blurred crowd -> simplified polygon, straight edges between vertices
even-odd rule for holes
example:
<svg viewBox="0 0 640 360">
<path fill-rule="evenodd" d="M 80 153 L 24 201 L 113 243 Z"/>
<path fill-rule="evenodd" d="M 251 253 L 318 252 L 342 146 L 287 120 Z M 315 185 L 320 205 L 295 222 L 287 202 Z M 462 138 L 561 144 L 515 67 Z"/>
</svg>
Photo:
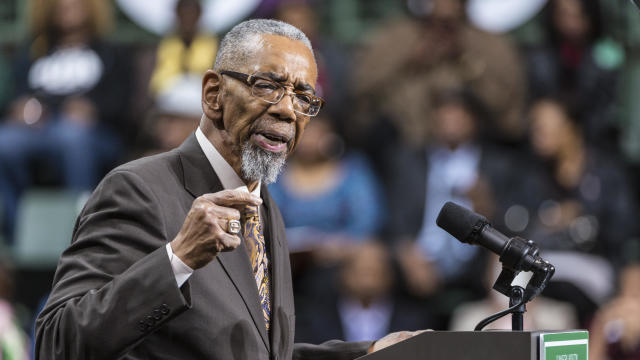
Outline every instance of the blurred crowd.
<svg viewBox="0 0 640 360">
<path fill-rule="evenodd" d="M 435 220 L 444 202 L 453 201 L 486 216 L 502 233 L 534 240 L 558 271 L 543 294 L 528 306 L 524 329 L 590 329 L 591 359 L 640 359 L 640 256 L 637 167 L 622 150 L 624 100 L 636 96 L 622 78 L 636 49 L 625 42 L 626 33 L 607 24 L 620 21 L 598 0 L 550 0 L 528 24 L 537 28 L 536 41 L 524 41 L 517 30 L 499 35 L 480 29 L 468 18 L 468 0 L 429 0 L 347 1 L 263 0 L 251 16 L 276 18 L 301 28 L 312 40 L 319 68 L 318 92 L 328 104 L 309 124 L 301 144 L 270 191 L 283 213 L 290 247 L 296 304 L 296 341 L 319 343 L 328 339 L 369 340 L 400 329 L 471 330 L 480 319 L 506 308 L 509 300 L 491 289 L 501 266 L 485 249 L 461 243 L 436 226 Z M 90 192 L 109 169 L 128 160 L 174 148 L 196 129 L 201 115 L 200 92 L 202 73 L 213 65 L 220 36 L 198 26 L 204 7 L 200 0 L 175 0 L 175 26 L 155 43 L 120 42 L 112 34 L 116 5 L 103 0 L 30 0 L 27 9 L 29 32 L 23 42 L 5 45 L 0 53 L 0 262 L 0 359 L 28 359 L 31 322 L 48 287 L 33 289 L 34 270 L 24 268 L 10 256 L 22 239 L 17 229 L 25 194 L 41 188 Z M 509 320 L 493 324 L 494 328 L 510 328 Z M 50 280 L 51 267 L 37 273 Z M 625 2 L 624 11 L 640 11 Z"/>
</svg>

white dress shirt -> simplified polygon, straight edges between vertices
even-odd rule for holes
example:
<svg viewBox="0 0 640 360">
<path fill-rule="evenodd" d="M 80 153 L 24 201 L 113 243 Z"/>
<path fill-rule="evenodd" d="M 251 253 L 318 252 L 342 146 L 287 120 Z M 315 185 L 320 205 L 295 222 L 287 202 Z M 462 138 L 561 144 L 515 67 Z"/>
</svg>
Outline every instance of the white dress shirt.
<svg viewBox="0 0 640 360">
<path fill-rule="evenodd" d="M 199 127 L 195 133 L 197 141 L 210 163 L 214 171 L 219 178 L 224 189 L 231 189 L 249 192 L 248 188 L 231 166 L 222 156 L 219 152 L 206 137 Z M 178 287 L 182 286 L 192 274 L 194 270 L 187 265 L 177 256 L 173 253 L 170 242 L 165 246 L 169 257 L 172 269 L 175 276 Z M 259 183 L 251 193 L 256 196 L 260 197 L 260 192 L 261 184 Z"/>
</svg>

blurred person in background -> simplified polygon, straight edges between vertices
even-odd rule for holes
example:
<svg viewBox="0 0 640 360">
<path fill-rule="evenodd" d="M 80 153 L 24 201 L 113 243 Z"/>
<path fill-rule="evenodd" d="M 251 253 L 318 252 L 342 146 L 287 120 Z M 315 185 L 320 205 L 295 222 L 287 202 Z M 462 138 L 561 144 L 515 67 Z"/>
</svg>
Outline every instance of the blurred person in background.
<svg viewBox="0 0 640 360">
<path fill-rule="evenodd" d="M 555 96 L 559 95 L 574 107 L 581 107 L 583 115 L 578 121 L 583 130 L 586 139 L 591 143 L 610 148 L 617 145 L 615 122 L 619 114 L 616 112 L 618 95 L 619 77 L 624 59 L 624 53 L 622 47 L 609 38 L 604 38 L 602 14 L 599 0 L 551 0 L 547 5 L 544 14 L 547 39 L 545 43 L 528 51 L 527 55 L 530 87 L 530 92 L 533 99 L 544 96 Z"/>
<path fill-rule="evenodd" d="M 626 174 L 619 162 L 594 148 L 588 146 L 584 139 L 579 125 L 580 113 L 561 100 L 546 98 L 534 103 L 530 111 L 531 128 L 530 133 L 531 145 L 538 161 L 530 161 L 533 170 L 528 175 L 535 178 L 524 191 L 537 199 L 530 211 L 530 220 L 524 234 L 526 238 L 535 239 L 546 259 L 558 265 L 553 281 L 547 289 L 546 295 L 571 302 L 577 307 L 581 325 L 586 325 L 598 305 L 608 297 L 613 289 L 615 273 L 627 260 L 628 248 L 633 237 L 637 234 L 636 203 Z"/>
<path fill-rule="evenodd" d="M 434 110 L 430 95 L 452 87 L 468 87 L 474 90 L 495 116 L 490 133 L 494 139 L 516 141 L 524 134 L 525 126 L 522 117 L 526 87 L 526 75 L 517 51 L 505 37 L 485 32 L 470 24 L 466 17 L 465 0 L 424 0 L 425 6 L 431 11 L 415 18 L 402 18 L 380 27 L 356 57 L 352 82 L 356 119 L 351 120 L 348 134 L 361 141 L 374 156 L 383 156 L 386 151 L 384 145 L 397 141 L 404 145 L 420 146 L 424 143 L 427 133 L 434 131 Z M 398 131 L 398 139 L 394 140 L 385 122 L 390 122 Z"/>
<path fill-rule="evenodd" d="M 156 51 L 154 68 L 150 78 L 149 91 L 153 104 L 151 110 L 147 112 L 143 128 L 136 144 L 140 153 L 147 155 L 168 151 L 179 146 L 197 127 L 201 114 L 201 107 L 199 101 L 201 94 L 201 80 L 204 73 L 214 63 L 218 47 L 218 39 L 216 35 L 204 32 L 200 27 L 200 21 L 202 14 L 202 5 L 200 0 L 177 0 L 175 4 L 175 29 L 161 40 Z"/>
<path fill-rule="evenodd" d="M 175 7 L 176 27 L 175 32 L 163 38 L 158 46 L 156 58 L 156 64 L 150 81 L 150 90 L 154 97 L 166 91 L 170 91 L 182 82 L 195 83 L 196 88 L 200 87 L 201 78 L 205 71 L 209 69 L 214 62 L 218 46 L 218 40 L 215 35 L 203 33 L 199 28 L 199 21 L 202 13 L 201 2 L 197 0 L 178 0 Z"/>
<path fill-rule="evenodd" d="M 60 168 L 63 186 L 80 191 L 93 189 L 106 168 L 116 163 L 122 151 L 122 139 L 131 126 L 125 121 L 129 87 L 128 65 L 120 52 L 101 38 L 109 27 L 110 3 L 99 0 L 33 0 L 31 4 L 31 38 L 18 55 L 14 71 L 16 97 L 10 106 L 10 111 L 0 129 L 0 193 L 3 199 L 4 231 L 11 240 L 19 195 L 34 182 L 34 169 L 53 172 Z"/>
<path fill-rule="evenodd" d="M 530 136 L 531 145 L 540 162 L 536 172 L 538 176 L 538 189 L 530 192 L 537 195 L 538 201 L 537 216 L 533 216 L 530 231 L 531 237 L 536 239 L 541 247 L 551 250 L 572 250 L 600 255 L 618 266 L 625 263 L 625 244 L 636 234 L 635 217 L 637 208 L 628 178 L 619 162 L 587 144 L 579 125 L 581 113 L 569 108 L 569 105 L 557 99 L 548 98 L 539 100 L 531 106 L 530 116 L 531 125 Z"/>
<path fill-rule="evenodd" d="M 0 360 L 25 360 L 29 359 L 29 341 L 27 336 L 19 326 L 16 321 L 13 307 L 10 301 L 13 288 L 13 280 L 11 268 L 5 258 L 0 257 Z"/>
<path fill-rule="evenodd" d="M 296 151 L 291 157 L 280 179 L 269 187 L 272 195 L 279 206 L 285 223 L 290 251 L 293 255 L 293 262 L 296 294 L 313 296 L 317 293 L 330 272 L 353 245 L 366 241 L 382 228 L 384 203 L 381 187 L 366 158 L 356 152 L 345 152 L 345 144 L 334 128 L 333 119 L 321 113 L 306 125 L 305 136 L 300 142 Z"/>
<path fill-rule="evenodd" d="M 619 288 L 615 297 L 611 300 L 597 312 L 593 322 L 590 327 L 589 354 L 590 359 L 597 360 L 640 360 L 640 300 L 640 263 L 633 263 L 622 270 L 619 283 Z"/>
<path fill-rule="evenodd" d="M 201 96 L 201 88 L 200 79 L 196 82 L 188 81 L 178 81 L 173 83 L 156 96 L 154 107 L 147 112 L 143 128 L 137 143 L 141 148 L 142 157 L 171 150 L 178 147 L 198 126 L 202 113 L 200 100 Z"/>
<path fill-rule="evenodd" d="M 478 323 L 487 317 L 509 307 L 509 297 L 491 289 L 502 269 L 502 265 L 499 261 L 498 256 L 491 254 L 485 277 L 485 286 L 490 290 L 487 297 L 478 301 L 463 303 L 454 310 L 448 330 L 455 331 L 472 331 Z M 523 330 L 564 330 L 578 328 L 577 313 L 571 304 L 551 299 L 544 296 L 538 296 L 526 305 L 526 312 L 523 318 Z M 511 315 L 507 315 L 487 325 L 484 329 L 503 329 L 508 330 L 512 329 Z M 516 278 L 512 284 L 525 288 L 532 274 L 528 272 L 521 272 Z"/>
<path fill-rule="evenodd" d="M 324 284 L 327 295 L 315 297 L 301 304 L 297 309 L 298 316 L 296 341 L 316 343 L 335 338 L 341 338 L 351 341 L 363 341 L 369 339 L 376 339 L 389 332 L 401 329 L 418 329 L 429 328 L 432 324 L 424 306 L 399 295 L 396 284 L 396 276 L 391 255 L 392 251 L 378 241 L 372 240 L 357 245 L 343 258 L 336 277 Z"/>
<path fill-rule="evenodd" d="M 320 114 L 308 124 L 305 136 L 292 156 L 279 180 L 270 186 L 272 195 L 280 207 L 287 229 L 287 237 L 292 251 L 325 246 L 335 242 L 345 245 L 361 242 L 376 234 L 381 227 L 384 202 L 380 200 L 381 188 L 371 169 L 367 159 L 357 152 L 345 152 L 345 145 L 342 139 L 335 131 L 333 121 L 326 115 Z"/>
<path fill-rule="evenodd" d="M 501 201 L 494 195 L 507 195 L 510 185 L 508 173 L 513 170 L 507 158 L 480 139 L 480 131 L 486 124 L 489 118 L 480 101 L 469 90 L 450 90 L 436 96 L 433 102 L 433 131 L 427 146 L 397 150 L 392 156 L 391 167 L 388 172 L 391 178 L 388 198 L 390 205 L 387 231 L 393 242 L 400 246 L 400 261 L 409 289 L 421 296 L 435 296 L 443 299 L 445 318 L 458 301 L 465 301 L 483 296 L 485 291 L 479 276 L 484 273 L 485 260 L 480 248 L 461 243 L 436 225 L 436 218 L 443 204 L 450 200 L 472 208 L 491 219 Z M 498 194 L 493 189 L 501 189 Z"/>
</svg>

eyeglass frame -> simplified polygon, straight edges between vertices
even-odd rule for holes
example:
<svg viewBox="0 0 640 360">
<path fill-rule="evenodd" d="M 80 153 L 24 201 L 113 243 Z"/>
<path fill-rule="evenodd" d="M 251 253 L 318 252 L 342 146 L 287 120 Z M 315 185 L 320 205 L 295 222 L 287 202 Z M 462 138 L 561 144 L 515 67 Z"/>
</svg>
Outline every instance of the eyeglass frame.
<svg viewBox="0 0 640 360">
<path fill-rule="evenodd" d="M 318 115 L 325 103 L 324 99 L 315 95 L 299 90 L 290 90 L 284 85 L 270 78 L 254 74 L 252 75 L 240 72 L 225 70 L 218 72 L 222 75 L 226 75 L 242 82 L 251 88 L 251 95 L 271 104 L 277 104 L 283 99 L 285 95 L 293 94 L 296 95 L 303 95 L 309 97 L 309 98 L 318 100 L 320 103 L 318 110 L 315 114 L 307 114 L 299 111 L 294 108 L 295 112 L 305 116 L 313 117 Z M 269 101 L 259 96 L 253 94 L 253 87 L 255 83 L 252 79 L 262 79 L 274 83 L 275 85 L 283 90 L 282 94 L 278 100 L 274 102 Z"/>
</svg>

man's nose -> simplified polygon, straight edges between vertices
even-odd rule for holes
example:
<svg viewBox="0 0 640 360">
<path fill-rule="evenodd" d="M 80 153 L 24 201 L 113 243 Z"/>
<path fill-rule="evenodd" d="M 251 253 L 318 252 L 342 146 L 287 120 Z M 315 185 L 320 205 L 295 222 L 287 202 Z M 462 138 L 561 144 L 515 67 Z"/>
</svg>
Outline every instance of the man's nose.
<svg viewBox="0 0 640 360">
<path fill-rule="evenodd" d="M 270 106 L 268 112 L 272 115 L 282 120 L 291 122 L 296 120 L 296 115 L 293 104 L 295 93 L 287 88 L 286 91 L 281 100 L 277 103 Z"/>
</svg>

